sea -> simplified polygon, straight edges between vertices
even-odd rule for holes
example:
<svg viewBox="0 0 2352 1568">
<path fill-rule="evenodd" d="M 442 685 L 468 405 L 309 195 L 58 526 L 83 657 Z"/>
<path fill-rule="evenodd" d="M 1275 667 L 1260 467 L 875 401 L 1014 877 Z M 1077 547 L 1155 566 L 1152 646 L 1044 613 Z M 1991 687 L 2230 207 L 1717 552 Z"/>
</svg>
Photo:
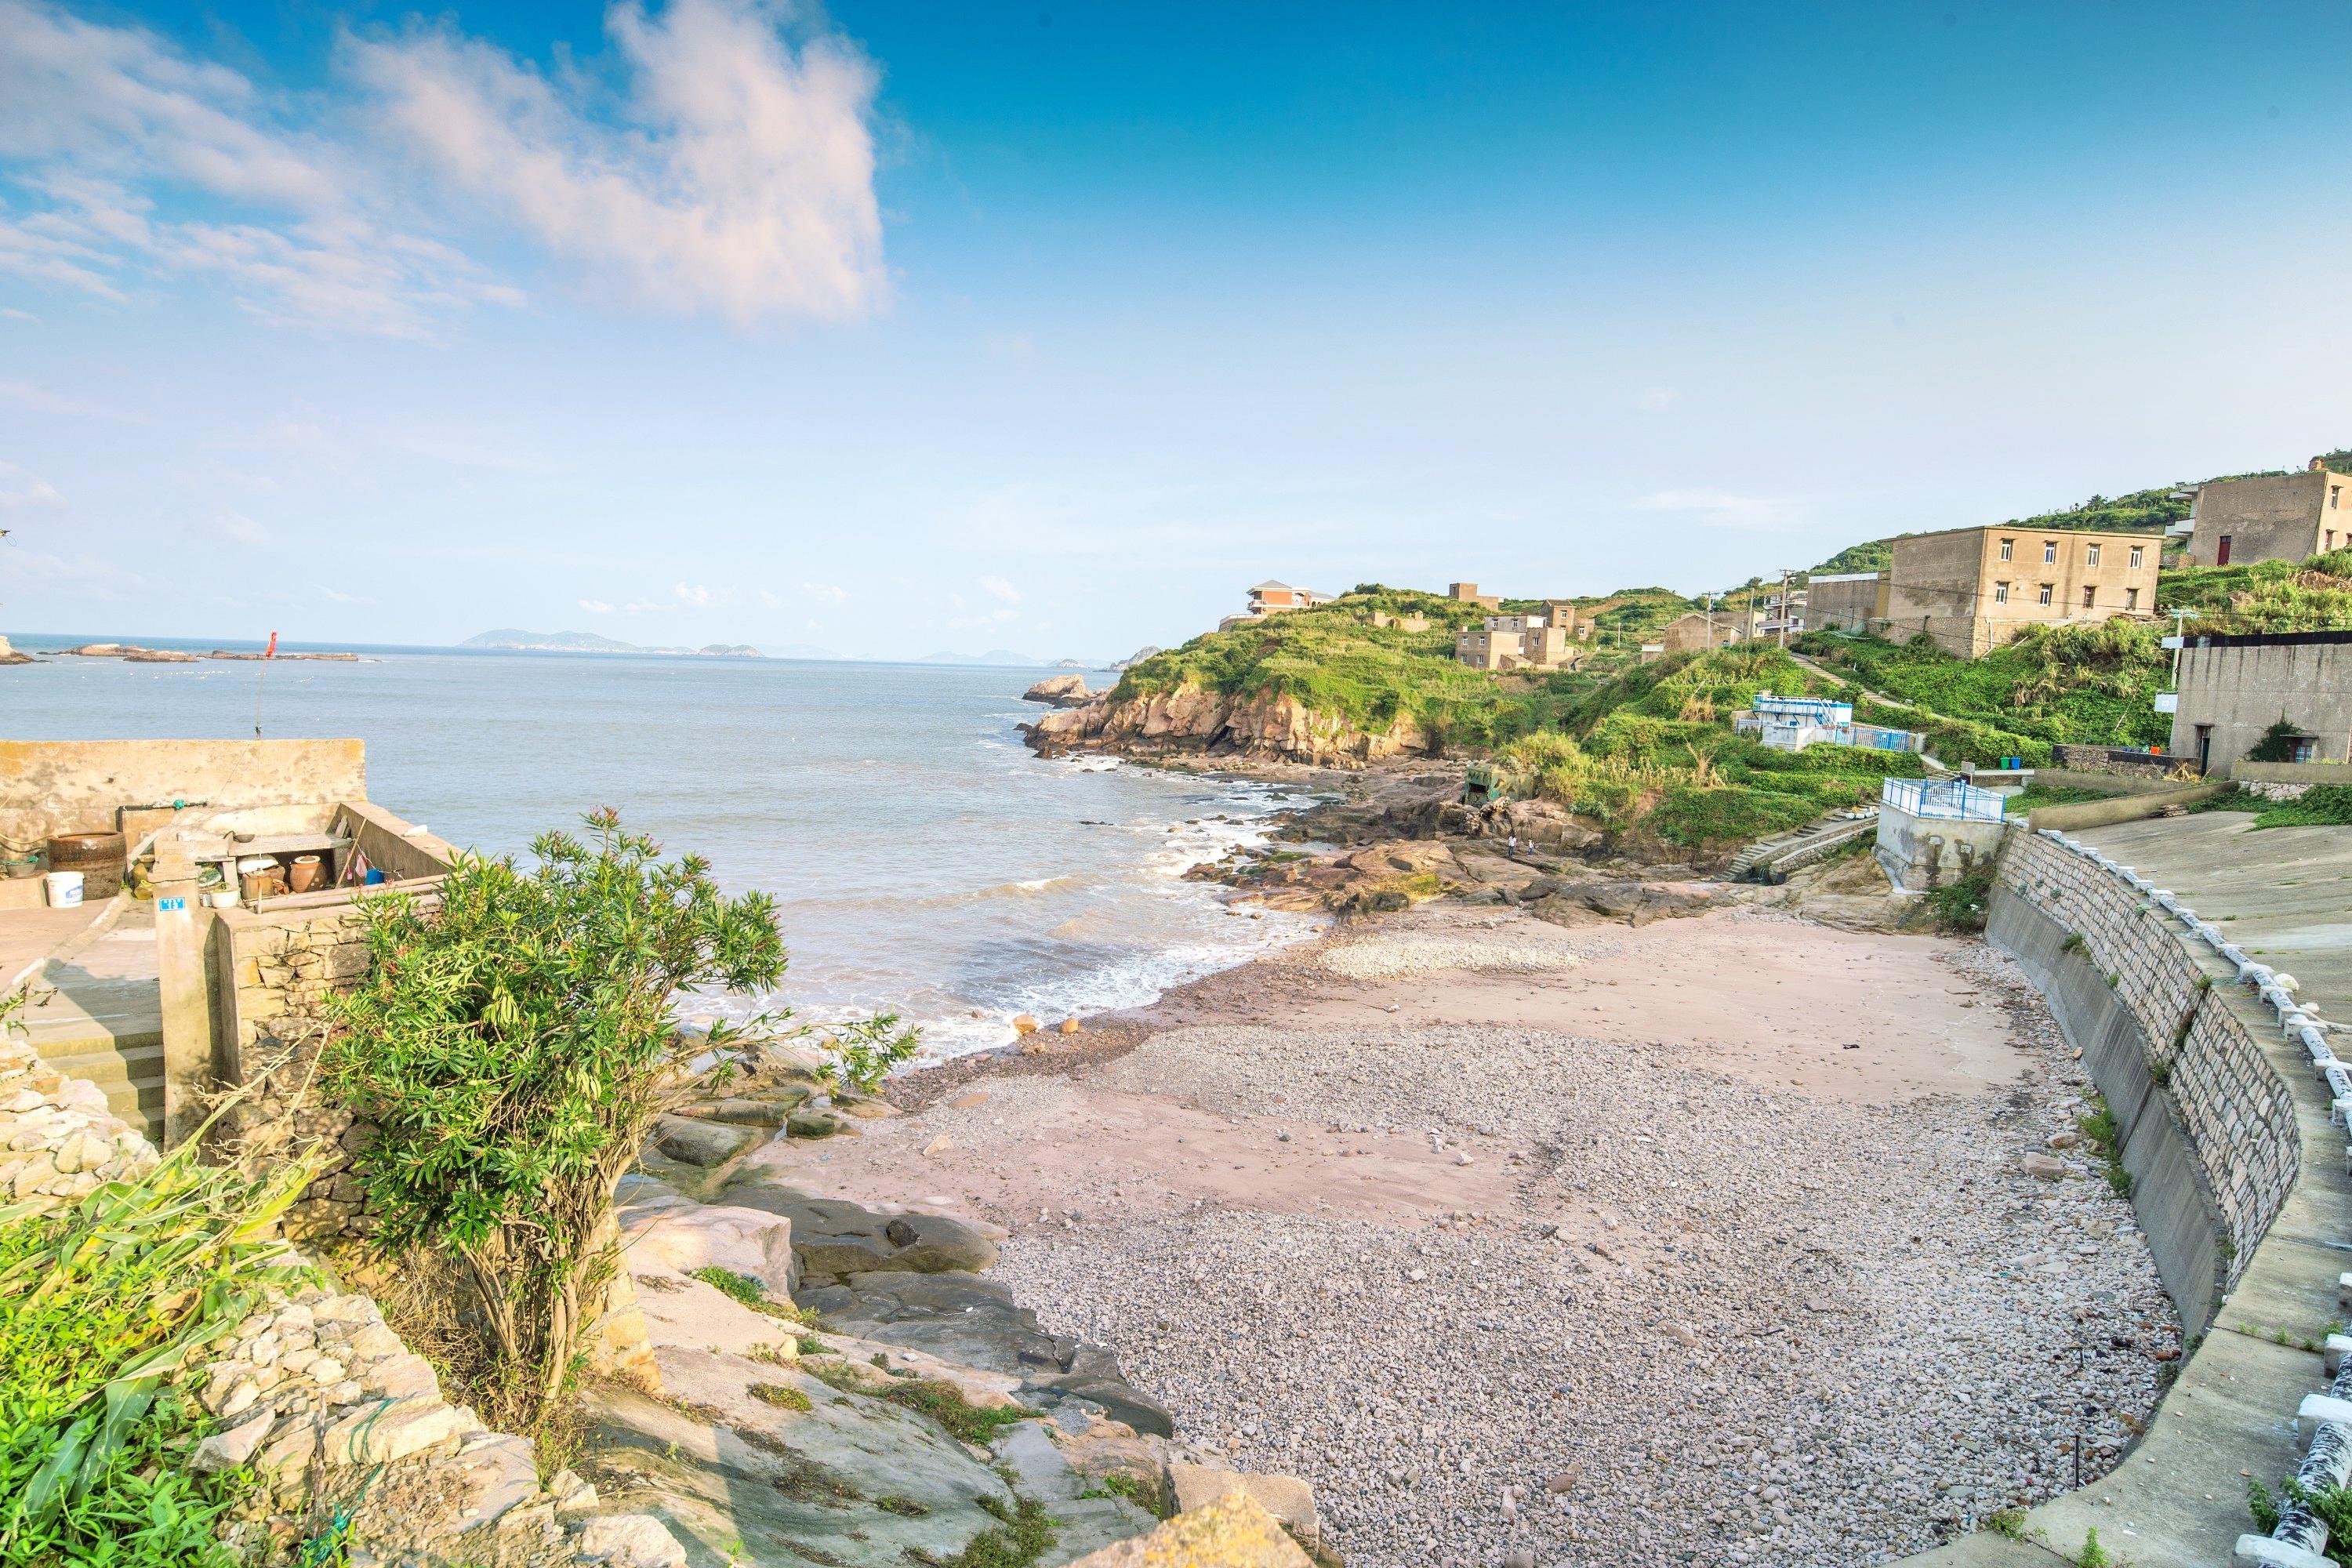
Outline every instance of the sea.
<svg viewBox="0 0 2352 1568">
<path fill-rule="evenodd" d="M 715 1011 L 749 1013 L 782 1002 L 813 1022 L 895 1012 L 921 1028 L 927 1060 L 1008 1044 L 1023 1013 L 1044 1022 L 1148 1004 L 1165 990 L 1315 933 L 1314 917 L 1228 909 L 1216 884 L 1184 880 L 1186 868 L 1264 842 L 1278 814 L 1313 797 L 1249 779 L 1171 773 L 1098 757 L 1040 760 L 1023 744 L 1014 725 L 1045 710 L 1020 694 L 1047 671 L 1037 668 L 356 647 L 361 662 L 139 664 L 76 656 L 0 668 L 0 737 L 15 739 L 241 738 L 253 735 L 363 739 L 372 799 L 463 847 L 526 858 L 532 838 L 605 805 L 673 852 L 702 855 L 727 890 L 763 889 L 777 899 L 791 963 L 779 995 L 712 1004 Z M 30 654 L 102 639 L 196 650 L 258 646 L 98 635 L 12 638 Z"/>
</svg>

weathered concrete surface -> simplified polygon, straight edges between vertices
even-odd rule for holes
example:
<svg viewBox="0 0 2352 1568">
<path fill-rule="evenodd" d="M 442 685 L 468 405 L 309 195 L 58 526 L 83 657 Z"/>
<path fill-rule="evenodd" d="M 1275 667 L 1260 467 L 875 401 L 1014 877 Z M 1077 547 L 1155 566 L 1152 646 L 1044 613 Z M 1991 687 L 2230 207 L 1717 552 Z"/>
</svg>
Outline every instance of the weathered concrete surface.
<svg viewBox="0 0 2352 1568">
<path fill-rule="evenodd" d="M 2079 837 L 2083 829 L 2156 817 L 2168 807 L 2186 805 L 2219 794 L 2227 786 L 2218 782 L 2143 790 L 2118 798 L 2039 807 L 2028 815 L 2029 825 L 2036 830 L 2053 828 Z"/>
<path fill-rule="evenodd" d="M 2299 1046 L 2284 1040 L 2270 1013 L 2223 983 L 2231 1006 L 2244 1008 L 2273 1062 L 2294 1089 L 2303 1149 L 2302 1177 L 2143 1439 L 2115 1475 L 2031 1510 L 2026 1528 L 2071 1562 L 2094 1527 L 2109 1553 L 2144 1568 L 2208 1568 L 2229 1560 L 2236 1536 L 2252 1528 L 2242 1500 L 2248 1474 L 2274 1486 L 2299 1460 L 2294 1416 L 2301 1399 L 2326 1384 L 2316 1345 L 2338 1313 L 2335 1280 L 2352 1262 L 2352 1181 L 2345 1176 L 2345 1132 L 2330 1125 L 2326 1100 Z M 2251 832 L 2249 815 L 2215 813 L 2112 826 L 2075 835 L 2177 896 L 2266 963 L 2294 975 L 2327 1016 L 2345 1017 L 2352 996 L 2352 830 L 2325 826 Z M 1905 1568 L 2023 1568 L 2053 1561 L 2041 1547 L 1979 1534 L 1902 1562 Z"/>
<path fill-rule="evenodd" d="M 183 801 L 205 801 L 214 810 L 365 799 L 364 744 L 352 740 L 46 742 L 0 741 L 0 833 L 21 838 L 62 833 L 115 831 L 117 807 Z"/>
</svg>

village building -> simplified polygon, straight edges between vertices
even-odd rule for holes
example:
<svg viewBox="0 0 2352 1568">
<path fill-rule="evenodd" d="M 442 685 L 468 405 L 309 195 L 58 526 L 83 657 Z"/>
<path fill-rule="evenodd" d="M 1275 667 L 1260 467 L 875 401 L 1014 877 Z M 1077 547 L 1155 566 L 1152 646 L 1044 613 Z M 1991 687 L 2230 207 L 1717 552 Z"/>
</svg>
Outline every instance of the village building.
<svg viewBox="0 0 2352 1568">
<path fill-rule="evenodd" d="M 1583 651 L 1574 646 L 1567 627 L 1552 623 L 1545 613 L 1486 616 L 1479 627 L 1463 629 L 1456 637 L 1456 660 L 1475 668 L 1498 671 L 1518 668 L 1554 669 L 1571 666 Z"/>
<path fill-rule="evenodd" d="M 2326 468 L 2316 458 L 2304 473 L 2211 481 L 2197 488 L 2190 518 L 2171 531 L 2187 534 L 2189 563 L 2203 566 L 2239 564 L 2269 560 L 2296 561 L 2352 545 L 2352 475 Z"/>
<path fill-rule="evenodd" d="M 1911 731 L 1856 721 L 1851 703 L 1825 698 L 1776 696 L 1769 691 L 1759 693 L 1750 710 L 1733 715 L 1734 732 L 1749 736 L 1775 749 L 1801 751 L 1813 744 L 1827 743 L 1891 751 L 1923 750 L 1924 739 Z"/>
<path fill-rule="evenodd" d="M 1863 633 L 1887 619 L 1888 584 L 1885 573 L 1813 574 L 1807 580 L 1806 618 L 1813 629 Z"/>
<path fill-rule="evenodd" d="M 2002 525 L 1959 529 L 1896 539 L 1886 576 L 1885 623 L 1867 628 L 1898 641 L 1923 634 L 1957 657 L 1974 658 L 2005 644 L 2033 625 L 2096 622 L 2118 616 L 2154 614 L 2159 541 L 2146 533 L 2046 531 Z"/>
<path fill-rule="evenodd" d="M 1745 615 L 1727 609 L 1687 612 L 1661 626 L 1655 635 L 1662 651 L 1667 653 L 1702 651 L 1740 641 L 1744 634 Z"/>
<path fill-rule="evenodd" d="M 1225 617 L 1220 621 L 1218 629 L 1222 631 L 1265 619 L 1270 615 L 1289 610 L 1313 607 L 1332 602 L 1333 595 L 1294 586 L 1273 579 L 1247 589 L 1247 607 L 1243 614 Z"/>
<path fill-rule="evenodd" d="M 1476 583 L 1456 582 L 1448 585 L 1448 597 L 1460 602 L 1474 603 L 1490 610 L 1499 610 L 1500 599 L 1497 595 L 1480 595 Z"/>
<path fill-rule="evenodd" d="M 1806 628 L 1807 591 L 1799 587 L 1783 595 L 1778 592 L 1754 596 L 1739 611 L 1742 640 L 1781 639 L 1801 636 Z"/>
<path fill-rule="evenodd" d="M 2283 720 L 2298 732 L 2285 763 L 2352 763 L 2352 630 L 2190 637 L 2179 641 L 2178 690 L 2158 695 L 2157 710 L 2173 713 L 2169 752 L 2193 758 L 2208 774 L 2226 772 Z"/>
</svg>

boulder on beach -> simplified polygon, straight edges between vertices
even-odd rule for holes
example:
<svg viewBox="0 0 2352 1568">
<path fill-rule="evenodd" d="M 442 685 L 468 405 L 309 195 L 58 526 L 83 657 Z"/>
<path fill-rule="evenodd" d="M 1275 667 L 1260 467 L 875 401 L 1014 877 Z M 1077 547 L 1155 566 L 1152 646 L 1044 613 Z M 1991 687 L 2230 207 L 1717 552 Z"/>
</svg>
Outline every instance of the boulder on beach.
<svg viewBox="0 0 2352 1568">
<path fill-rule="evenodd" d="M 1077 674 L 1063 674 L 1045 678 L 1033 684 L 1024 694 L 1024 700 L 1045 703 L 1055 707 L 1073 707 L 1084 703 L 1089 695 L 1082 676 Z"/>
</svg>

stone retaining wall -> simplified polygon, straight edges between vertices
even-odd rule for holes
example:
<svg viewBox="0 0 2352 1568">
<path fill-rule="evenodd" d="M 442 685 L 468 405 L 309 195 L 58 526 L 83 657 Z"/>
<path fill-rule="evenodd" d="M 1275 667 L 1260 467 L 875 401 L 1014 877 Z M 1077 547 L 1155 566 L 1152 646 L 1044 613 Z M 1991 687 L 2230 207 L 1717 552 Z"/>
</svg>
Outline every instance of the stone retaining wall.
<svg viewBox="0 0 2352 1568">
<path fill-rule="evenodd" d="M 2237 1015 L 2222 1004 L 2182 938 L 2212 931 L 2163 889 L 2055 831 L 2012 831 L 1998 866 L 2000 887 L 2067 934 L 2063 948 L 2078 953 L 2108 988 L 2133 1026 L 2129 1050 L 2110 1047 L 2093 1067 L 2126 1135 L 2140 1137 L 2136 1122 L 2149 1110 L 2167 1110 L 2179 1123 L 2211 1213 L 2222 1291 L 2235 1283 L 2295 1184 L 2300 1158 L 2294 1098 Z M 2175 1277 L 2185 1272 L 2177 1258 L 2167 1279 L 2189 1321 L 2190 1302 L 2210 1293 Z M 2233 949 L 2215 942 L 2215 950 L 2246 974 L 2259 969 Z"/>
<path fill-rule="evenodd" d="M 259 1480 L 254 1515 L 231 1527 L 238 1541 L 273 1562 L 344 1534 L 381 1568 L 444 1568 L 459 1563 L 520 1568 L 606 1564 L 613 1568 L 685 1568 L 687 1554 L 660 1521 L 646 1514 L 597 1515 L 595 1489 L 567 1470 L 542 1488 L 530 1440 L 488 1431 L 471 1409 L 445 1400 L 433 1368 L 400 1342 L 372 1299 L 317 1285 L 277 1292 L 231 1332 L 204 1347 L 187 1379 L 217 1425 L 191 1458 L 200 1471 L 252 1466 Z M 43 1212 L 69 1206 L 107 1181 L 137 1179 L 159 1157 L 144 1137 L 108 1111 L 102 1089 L 48 1069 L 28 1045 L 0 1037 L 0 1191 Z"/>
</svg>

